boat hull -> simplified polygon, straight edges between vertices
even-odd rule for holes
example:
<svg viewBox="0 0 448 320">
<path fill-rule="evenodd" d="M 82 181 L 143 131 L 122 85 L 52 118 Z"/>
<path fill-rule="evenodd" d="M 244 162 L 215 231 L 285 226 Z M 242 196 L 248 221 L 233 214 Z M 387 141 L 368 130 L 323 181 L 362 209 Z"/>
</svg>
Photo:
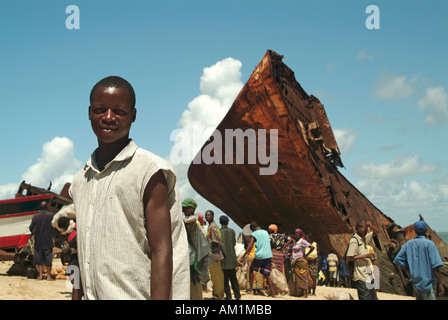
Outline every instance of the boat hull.
<svg viewBox="0 0 448 320">
<path fill-rule="evenodd" d="M 33 196 L 23 197 L 4 200 L 0 200 L 0 249 L 5 249 L 20 248 L 24 247 L 27 243 L 31 233 L 29 227 L 33 216 L 39 212 L 39 206 L 42 201 L 50 201 L 54 196 L 54 194 L 45 194 Z"/>
<path fill-rule="evenodd" d="M 268 136 L 277 133 L 277 145 L 263 145 L 261 134 L 256 134 L 257 153 L 268 154 L 277 152 L 278 168 L 273 175 L 260 175 L 260 169 L 267 166 L 258 160 L 255 164 L 248 162 L 248 152 L 242 164 L 229 163 L 229 158 L 222 150 L 233 150 L 233 161 L 238 157 L 235 143 L 223 138 L 221 148 L 211 148 L 217 145 L 215 139 L 208 139 L 189 167 L 188 178 L 193 188 L 201 195 L 228 215 L 242 228 L 253 220 L 265 229 L 274 222 L 282 233 L 290 233 L 296 228 L 301 228 L 317 242 L 321 253 L 328 254 L 332 249 L 340 258 L 344 257 L 348 243 L 358 222 L 369 221 L 380 231 L 374 238 L 375 251 L 381 263 L 381 289 L 386 292 L 406 294 L 404 281 L 400 273 L 387 257 L 388 247 L 391 241 L 390 232 L 399 228 L 392 219 L 380 211 L 354 186 L 339 172 L 338 167 L 342 167 L 339 149 L 323 106 L 317 98 L 307 94 L 296 80 L 292 71 L 281 61 L 283 57 L 269 50 L 256 68 L 216 130 L 223 137 L 229 132 L 239 129 L 246 131 L 250 129 L 257 133 L 264 129 Z M 212 149 L 215 161 L 209 164 L 199 160 Z M 243 144 L 249 153 L 249 138 Z M 442 241 L 441 247 L 447 247 Z"/>
</svg>

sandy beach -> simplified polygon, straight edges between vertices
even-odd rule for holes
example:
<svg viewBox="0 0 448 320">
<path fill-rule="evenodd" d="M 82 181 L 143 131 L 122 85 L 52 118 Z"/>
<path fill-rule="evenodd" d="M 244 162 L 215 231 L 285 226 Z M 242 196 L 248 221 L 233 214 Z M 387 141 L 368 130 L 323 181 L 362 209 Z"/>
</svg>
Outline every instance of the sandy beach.
<svg viewBox="0 0 448 320">
<path fill-rule="evenodd" d="M 17 276 L 10 276 L 5 274 L 13 263 L 12 261 L 0 261 L 0 300 L 71 300 L 71 290 L 67 288 L 65 280 L 59 280 L 51 281 L 45 280 L 29 279 L 25 277 Z M 324 287 L 318 286 L 316 290 L 316 295 L 309 295 L 307 299 L 303 298 L 292 297 L 288 294 L 283 295 L 279 295 L 275 298 L 264 296 L 246 294 L 246 290 L 242 290 L 242 300 L 326 300 L 325 296 L 328 296 L 331 292 L 338 291 L 348 292 L 357 301 L 357 294 L 355 289 L 340 288 Z M 377 297 L 381 300 L 416 300 L 411 297 L 389 294 L 379 292 Z M 54 268 L 62 267 L 59 259 L 54 259 Z M 210 299 L 212 296 L 211 292 L 208 292 L 203 294 L 205 299 Z"/>
</svg>

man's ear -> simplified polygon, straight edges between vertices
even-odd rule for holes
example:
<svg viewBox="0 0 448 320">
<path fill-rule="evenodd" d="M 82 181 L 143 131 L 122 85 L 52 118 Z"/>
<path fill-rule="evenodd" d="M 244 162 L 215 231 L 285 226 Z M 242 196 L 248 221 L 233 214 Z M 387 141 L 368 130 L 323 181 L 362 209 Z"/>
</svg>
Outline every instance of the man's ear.
<svg viewBox="0 0 448 320">
<path fill-rule="evenodd" d="M 135 122 L 136 118 L 137 109 L 134 107 L 131 112 L 132 114 L 132 122 Z"/>
<path fill-rule="evenodd" d="M 88 119 L 91 120 L 91 106 L 89 106 L 88 109 Z"/>
</svg>

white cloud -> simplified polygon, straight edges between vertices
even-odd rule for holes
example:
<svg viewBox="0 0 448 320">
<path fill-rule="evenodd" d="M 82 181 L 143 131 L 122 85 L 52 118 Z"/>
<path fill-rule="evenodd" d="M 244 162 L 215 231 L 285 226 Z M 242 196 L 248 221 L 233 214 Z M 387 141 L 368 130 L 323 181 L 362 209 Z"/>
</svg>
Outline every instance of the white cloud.
<svg viewBox="0 0 448 320">
<path fill-rule="evenodd" d="M 372 54 L 368 54 L 366 48 L 362 49 L 364 50 L 359 51 L 356 58 L 359 60 L 371 60 L 375 59 L 375 56 Z"/>
<path fill-rule="evenodd" d="M 356 135 L 354 130 L 349 128 L 344 128 L 342 129 L 334 129 L 333 131 L 341 153 L 348 153 L 354 148 Z"/>
<path fill-rule="evenodd" d="M 418 156 L 413 156 L 405 157 L 401 155 L 397 155 L 390 163 L 358 163 L 355 167 L 354 172 L 357 176 L 370 179 L 389 179 L 400 178 L 409 176 L 426 174 L 435 172 L 438 166 L 434 165 L 424 165 Z"/>
<path fill-rule="evenodd" d="M 6 199 L 14 198 L 16 193 L 17 192 L 19 188 L 19 184 L 17 183 L 7 183 L 9 184 L 1 185 L 0 186 L 0 198 L 1 200 Z"/>
<path fill-rule="evenodd" d="M 394 74 L 383 71 L 382 74 L 376 84 L 373 92 L 376 97 L 382 99 L 391 100 L 395 101 L 410 97 L 416 90 L 417 86 L 418 77 L 415 76 L 408 80 L 407 76 L 397 76 Z"/>
<path fill-rule="evenodd" d="M 326 69 L 328 72 L 332 72 L 335 69 L 343 65 L 343 63 L 341 62 L 337 62 L 331 61 L 327 64 Z"/>
<path fill-rule="evenodd" d="M 441 85 L 437 87 L 431 87 L 427 88 L 424 96 L 419 100 L 418 105 L 419 109 L 425 110 L 425 118 L 424 122 L 429 126 L 440 126 L 448 124 L 448 96 L 445 90 Z"/>
<path fill-rule="evenodd" d="M 73 176 L 80 168 L 82 163 L 75 158 L 74 153 L 74 145 L 72 141 L 65 137 L 55 137 L 54 139 L 43 144 L 41 157 L 37 159 L 36 163 L 29 167 L 26 172 L 22 175 L 21 180 L 25 180 L 26 182 L 38 187 L 47 188 L 51 180 L 52 186 L 51 190 L 58 193 L 61 191 L 66 182 L 72 182 Z M 0 199 L 10 198 L 14 197 L 20 184 L 10 183 L 5 185 L 0 186 Z"/>
<path fill-rule="evenodd" d="M 360 181 L 356 184 L 358 189 L 376 206 L 384 213 L 390 217 L 403 227 L 411 224 L 419 219 L 419 214 L 422 214 L 425 220 L 429 223 L 431 227 L 437 231 L 448 231 L 447 207 L 448 205 L 448 179 L 437 179 L 425 182 L 419 182 L 412 179 L 409 181 L 403 178 L 397 179 L 386 179 L 382 180 L 374 179 L 368 179 Z"/>
<path fill-rule="evenodd" d="M 171 150 L 172 154 L 170 159 L 173 164 L 178 180 L 179 191 L 182 199 L 189 197 L 198 201 L 198 211 L 203 212 L 213 206 L 198 196 L 196 191 L 191 186 L 188 180 L 187 173 L 189 165 L 193 158 L 209 137 L 213 130 L 217 127 L 228 111 L 243 86 L 241 79 L 241 71 L 242 63 L 236 59 L 230 58 L 226 58 L 209 67 L 204 68 L 203 73 L 200 79 L 200 86 L 201 94 L 193 99 L 188 105 L 188 108 L 184 111 L 178 124 L 179 128 L 176 133 L 178 138 L 174 143 Z M 173 154 L 180 150 L 188 150 L 186 160 L 181 163 L 173 162 Z M 207 208 L 201 207 L 201 204 L 207 206 Z"/>
</svg>

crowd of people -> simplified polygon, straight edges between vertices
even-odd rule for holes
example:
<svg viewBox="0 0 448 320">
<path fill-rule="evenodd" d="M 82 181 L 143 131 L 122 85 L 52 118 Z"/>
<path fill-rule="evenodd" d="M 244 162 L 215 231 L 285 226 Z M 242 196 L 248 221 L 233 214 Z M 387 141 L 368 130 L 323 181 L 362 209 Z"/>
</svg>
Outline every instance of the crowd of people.
<svg viewBox="0 0 448 320">
<path fill-rule="evenodd" d="M 228 227 L 229 218 L 224 215 L 219 218 L 221 230 L 214 221 L 214 213 L 210 210 L 206 211 L 205 220 L 210 224 L 206 227 L 202 214 L 194 214 L 197 204 L 193 199 L 185 199 L 182 204 L 186 226 L 195 221 L 194 228 L 202 235 L 205 251 L 199 256 L 190 255 L 192 300 L 201 300 L 210 274 L 213 291 L 213 299 L 232 299 L 231 287 L 236 300 L 242 299 L 240 290 L 246 290 L 248 294 L 276 297 L 277 293 L 307 298 L 309 294 L 315 295 L 317 286 L 356 288 L 359 300 L 378 300 L 377 292 L 379 288 L 379 270 L 373 247 L 373 237 L 378 234 L 378 229 L 369 222 L 362 221 L 356 225 L 356 231 L 350 240 L 344 257 L 339 257 L 332 249 L 327 254 L 321 251 L 318 244 L 310 234 L 306 235 L 299 227 L 290 234 L 278 233 L 278 225 L 272 224 L 264 231 L 255 221 L 248 224 L 251 234 L 241 235 L 243 250 L 237 250 L 235 231 Z M 444 291 L 438 268 L 443 265 L 434 243 L 423 237 L 428 228 L 422 220 L 413 224 L 418 236 L 394 256 L 393 263 L 404 268 L 413 280 L 417 299 L 435 299 L 436 295 L 443 295 Z M 421 251 L 419 260 L 414 262 L 416 249 Z M 191 252 L 199 242 L 190 241 Z M 198 269 L 196 262 L 203 259 L 202 269 Z M 188 239 L 196 238 L 190 227 Z M 419 262 L 423 267 L 423 272 L 418 266 Z M 429 255 L 428 259 L 422 259 L 424 255 Z M 416 280 L 424 277 L 425 281 Z M 422 246 L 428 249 L 423 250 Z"/>
<path fill-rule="evenodd" d="M 213 291 L 213 300 L 232 299 L 231 288 L 236 300 L 242 299 L 240 290 L 246 289 L 249 294 L 274 297 L 278 294 L 289 294 L 295 296 L 307 298 L 309 293 L 315 295 L 317 285 L 351 287 L 350 278 L 348 274 L 344 259 L 339 259 L 337 255 L 332 251 L 327 255 L 320 253 L 318 245 L 311 235 L 305 235 L 304 231 L 297 227 L 291 234 L 278 233 L 278 225 L 271 224 L 267 230 L 263 230 L 256 222 L 249 223 L 250 235 L 240 236 L 244 250 L 237 251 L 235 231 L 228 227 L 229 218 L 225 215 L 219 216 L 220 229 L 215 222 L 213 210 L 206 211 L 205 217 L 200 213 L 194 214 L 198 204 L 192 199 L 187 198 L 182 203 L 185 224 L 187 229 L 190 252 L 190 284 L 192 300 L 203 300 L 203 291 L 207 291 L 207 282 L 211 280 Z M 208 228 L 204 222 L 208 222 Z"/>
</svg>

